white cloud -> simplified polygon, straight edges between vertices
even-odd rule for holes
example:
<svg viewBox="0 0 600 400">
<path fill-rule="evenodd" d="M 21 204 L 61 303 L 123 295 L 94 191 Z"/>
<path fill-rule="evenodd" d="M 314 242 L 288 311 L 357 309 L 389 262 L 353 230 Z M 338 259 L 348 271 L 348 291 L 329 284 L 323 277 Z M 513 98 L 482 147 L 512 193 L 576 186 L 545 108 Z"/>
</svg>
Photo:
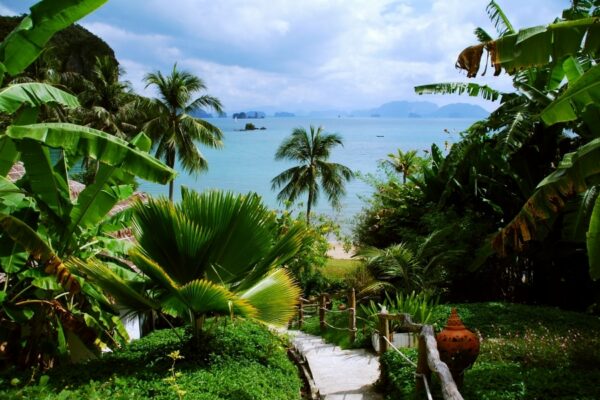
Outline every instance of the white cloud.
<svg viewBox="0 0 600 400">
<path fill-rule="evenodd" d="M 463 48 L 474 43 L 473 29 L 480 26 L 495 34 L 485 11 L 488 0 L 436 0 L 428 1 L 406 0 L 305 0 L 298 2 L 279 0 L 232 0 L 215 2 L 206 0 L 147 0 L 134 20 L 127 19 L 127 31 L 101 20 L 85 23 L 86 27 L 106 40 L 115 50 L 122 64 L 129 70 L 129 78 L 137 88 L 144 73 L 160 69 L 164 71 L 175 62 L 205 79 L 211 93 L 220 98 L 229 110 L 271 104 L 287 108 L 297 107 L 358 108 L 376 106 L 386 101 L 417 98 L 412 89 L 414 85 L 445 81 L 466 81 L 465 76 L 454 69 L 455 58 Z M 565 5 L 563 0 L 504 0 L 501 5 L 517 27 L 550 22 Z M 491 78 L 487 76 L 476 81 L 504 90 L 510 90 L 510 78 Z M 427 96 L 418 99 L 446 103 L 448 98 Z M 117 2 L 109 2 L 106 7 L 128 7 Z M 460 101 L 474 101 L 465 97 Z"/>
<path fill-rule="evenodd" d="M 6 6 L 0 5 L 0 15 L 7 16 L 14 16 L 18 15 L 16 12 Z"/>
</svg>

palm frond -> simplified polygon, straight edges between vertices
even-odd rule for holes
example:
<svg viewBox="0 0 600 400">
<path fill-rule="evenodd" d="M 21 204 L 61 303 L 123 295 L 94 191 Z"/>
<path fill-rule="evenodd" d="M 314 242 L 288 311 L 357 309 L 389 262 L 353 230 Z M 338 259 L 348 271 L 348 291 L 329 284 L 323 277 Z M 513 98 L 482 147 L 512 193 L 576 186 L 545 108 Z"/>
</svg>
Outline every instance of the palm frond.
<svg viewBox="0 0 600 400">
<path fill-rule="evenodd" d="M 241 298 L 247 300 L 257 311 L 255 318 L 266 323 L 270 323 L 280 325 L 286 324 L 295 315 L 295 307 L 301 293 L 300 289 L 294 282 L 289 272 L 283 269 L 278 269 L 265 277 L 240 295 Z"/>
</svg>

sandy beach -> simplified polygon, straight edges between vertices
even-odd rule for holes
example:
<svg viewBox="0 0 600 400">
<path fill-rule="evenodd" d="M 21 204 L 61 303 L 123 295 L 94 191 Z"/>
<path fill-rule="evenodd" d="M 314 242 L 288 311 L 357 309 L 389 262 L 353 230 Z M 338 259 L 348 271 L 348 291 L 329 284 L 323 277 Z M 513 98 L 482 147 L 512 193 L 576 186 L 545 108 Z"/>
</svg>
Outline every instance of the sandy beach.
<svg viewBox="0 0 600 400">
<path fill-rule="evenodd" d="M 348 252 L 344 250 L 344 248 L 342 244 L 338 242 L 330 242 L 329 245 L 330 246 L 327 254 L 330 258 L 337 259 L 351 259 L 355 252 L 355 248 L 353 246 Z"/>
</svg>

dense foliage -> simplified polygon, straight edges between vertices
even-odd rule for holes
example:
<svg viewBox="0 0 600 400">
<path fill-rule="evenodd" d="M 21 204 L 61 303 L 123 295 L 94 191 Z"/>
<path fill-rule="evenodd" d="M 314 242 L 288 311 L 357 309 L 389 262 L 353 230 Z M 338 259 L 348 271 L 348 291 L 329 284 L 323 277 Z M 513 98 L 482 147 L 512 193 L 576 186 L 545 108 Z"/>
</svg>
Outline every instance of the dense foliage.
<svg viewBox="0 0 600 400">
<path fill-rule="evenodd" d="M 95 57 L 108 57 L 112 62 L 117 63 L 114 52 L 107 43 L 78 24 L 74 24 L 55 34 L 48 44 L 44 54 L 25 70 L 24 76 L 35 79 L 44 79 L 46 76 L 45 71 L 53 69 L 61 73 L 67 72 L 80 74 L 86 78 L 92 78 Z M 0 16 L 0 40 L 4 39 L 19 23 L 22 17 L 14 17 Z"/>
<path fill-rule="evenodd" d="M 597 232 L 598 203 L 597 173 L 598 147 L 597 98 L 598 48 L 596 27 L 598 3 L 578 0 L 554 23 L 548 26 L 516 31 L 498 5 L 492 1 L 487 9 L 500 37 L 494 40 L 480 28 L 475 32 L 482 44 L 465 49 L 456 65 L 466 69 L 471 77 L 476 75 L 481 55 L 486 49 L 498 74 L 503 69 L 513 75 L 514 93 L 501 93 L 473 84 L 447 83 L 418 87 L 418 93 L 465 93 L 493 100 L 500 99 L 500 106 L 485 119 L 474 124 L 461 134 L 459 141 L 445 154 L 434 144 L 430 150 L 431 162 L 404 185 L 395 176 L 377 183 L 375 196 L 359 219 L 356 234 L 359 244 L 383 248 L 403 242 L 429 269 L 430 282 L 451 299 L 487 300 L 500 298 L 560 305 L 566 307 L 583 309 L 597 302 L 598 284 L 590 279 L 596 277 L 595 255 L 600 247 Z M 434 253 L 423 251 L 423 246 L 435 249 Z"/>
<path fill-rule="evenodd" d="M 141 399 L 188 399 L 211 400 L 223 399 L 262 400 L 300 399 L 300 382 L 297 369 L 287 357 L 285 341 L 260 325 L 238 320 L 232 321 L 212 321 L 212 327 L 202 336 L 200 348 L 196 346 L 189 333 L 179 328 L 176 335 L 172 330 L 159 330 L 113 353 L 105 354 L 101 359 L 87 363 L 78 368 L 68 367 L 54 369 L 45 375 L 35 373 L 26 375 L 2 377 L 0 397 L 7 399 L 95 399 L 106 398 Z M 177 337 L 183 335 L 183 343 Z"/>
</svg>

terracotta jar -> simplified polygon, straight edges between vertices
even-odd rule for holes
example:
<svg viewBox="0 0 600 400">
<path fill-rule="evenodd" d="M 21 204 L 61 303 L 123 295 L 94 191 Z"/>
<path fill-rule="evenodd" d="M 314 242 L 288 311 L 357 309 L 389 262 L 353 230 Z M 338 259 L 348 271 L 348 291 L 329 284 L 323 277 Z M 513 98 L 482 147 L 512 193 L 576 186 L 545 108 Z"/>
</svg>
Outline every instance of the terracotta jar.
<svg viewBox="0 0 600 400">
<path fill-rule="evenodd" d="M 463 372 L 472 365 L 478 356 L 480 348 L 480 342 L 478 336 L 464 326 L 455 308 L 453 308 L 444 329 L 436 335 L 437 344 L 440 355 L 440 359 L 447 364 L 457 385 L 461 386 L 463 381 Z"/>
</svg>

